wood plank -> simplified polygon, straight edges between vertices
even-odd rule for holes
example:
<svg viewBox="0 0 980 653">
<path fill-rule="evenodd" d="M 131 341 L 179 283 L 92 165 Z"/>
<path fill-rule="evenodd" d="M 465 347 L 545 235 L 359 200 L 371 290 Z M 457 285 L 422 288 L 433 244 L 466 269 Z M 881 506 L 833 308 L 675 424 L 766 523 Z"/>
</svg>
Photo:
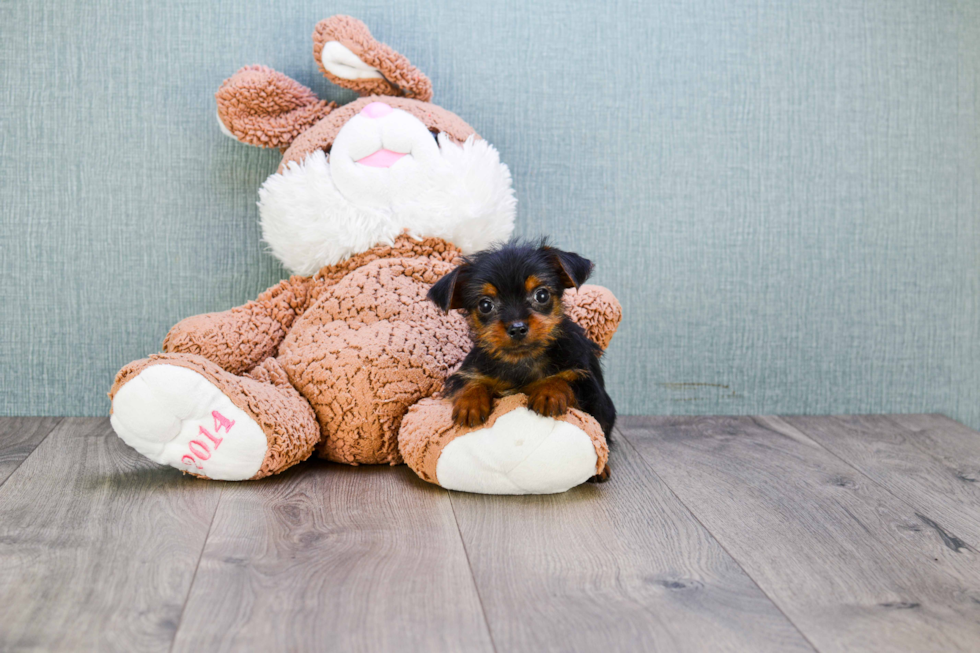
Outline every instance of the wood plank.
<svg viewBox="0 0 980 653">
<path fill-rule="evenodd" d="M 803 417 L 782 418 L 903 500 L 931 517 L 940 527 L 955 533 L 976 549 L 980 549 L 980 434 L 945 417 L 933 415 L 902 415 L 888 416 L 873 415 L 869 416 Z"/>
<path fill-rule="evenodd" d="M 47 435 L 62 421 L 62 417 L 0 417 L 0 487 L 7 479 L 34 450 Z"/>
<path fill-rule="evenodd" d="M 170 647 L 219 496 L 220 485 L 182 476 L 178 471 L 149 463 L 115 436 L 106 418 L 68 418 L 58 425 L 0 490 L 0 650 L 38 650 L 165 651 Z"/>
<path fill-rule="evenodd" d="M 175 642 L 175 651 L 234 650 L 443 651 L 491 651 L 492 646 L 446 491 L 421 481 L 406 467 L 371 466 L 353 467 L 310 461 L 284 474 L 258 482 L 226 486 Z"/>
<path fill-rule="evenodd" d="M 803 637 L 657 477 L 625 441 L 613 452 L 613 480 L 601 486 L 586 484 L 561 495 L 506 497 L 451 493 L 457 518 L 495 643 L 500 651 L 722 651 L 813 650 Z"/>
<path fill-rule="evenodd" d="M 854 651 L 975 650 L 980 639 L 980 568 L 974 548 L 950 545 L 950 540 L 913 509 L 790 425 L 776 418 L 662 418 L 623 418 L 622 431 L 669 486 L 820 651 Z"/>
</svg>

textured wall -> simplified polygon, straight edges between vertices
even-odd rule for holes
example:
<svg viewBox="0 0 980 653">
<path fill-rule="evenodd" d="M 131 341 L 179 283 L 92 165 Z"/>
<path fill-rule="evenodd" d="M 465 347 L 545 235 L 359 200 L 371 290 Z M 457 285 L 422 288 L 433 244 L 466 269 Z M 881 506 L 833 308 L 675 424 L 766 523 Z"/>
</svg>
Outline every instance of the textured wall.
<svg viewBox="0 0 980 653">
<path fill-rule="evenodd" d="M 606 359 L 611 391 L 623 413 L 794 413 L 939 411 L 980 428 L 980 9 L 974 0 L 693 0 L 498 2 L 477 6 L 454 0 L 333 2 L 190 0 L 4 0 L 0 5 L 0 167 L 0 414 L 101 414 L 109 411 L 105 393 L 117 368 L 157 349 L 169 326 L 184 316 L 240 304 L 281 278 L 283 270 L 261 249 L 255 202 L 261 181 L 277 167 L 279 155 L 233 143 L 216 129 L 213 91 L 241 65 L 260 62 L 282 70 L 332 100 L 353 97 L 321 79 L 312 60 L 310 35 L 317 20 L 338 12 L 356 15 L 432 77 L 437 100 L 463 117 L 499 148 L 513 172 L 520 202 L 519 233 L 548 235 L 598 261 L 597 280 L 615 290 L 625 306 L 627 318 Z"/>
</svg>

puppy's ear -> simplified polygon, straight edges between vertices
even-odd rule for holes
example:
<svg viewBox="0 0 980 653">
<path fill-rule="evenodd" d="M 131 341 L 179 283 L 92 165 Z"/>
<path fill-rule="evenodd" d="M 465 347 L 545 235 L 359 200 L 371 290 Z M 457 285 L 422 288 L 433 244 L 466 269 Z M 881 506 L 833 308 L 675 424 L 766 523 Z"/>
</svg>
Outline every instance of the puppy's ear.
<svg viewBox="0 0 980 653">
<path fill-rule="evenodd" d="M 427 295 L 428 299 L 435 303 L 444 313 L 454 309 L 464 308 L 462 293 L 466 278 L 469 273 L 469 264 L 462 264 L 436 282 L 430 289 Z"/>
<path fill-rule="evenodd" d="M 593 266 L 592 262 L 577 254 L 546 246 L 542 248 L 547 254 L 551 263 L 561 282 L 565 288 L 578 288 L 588 279 L 591 274 Z"/>
</svg>

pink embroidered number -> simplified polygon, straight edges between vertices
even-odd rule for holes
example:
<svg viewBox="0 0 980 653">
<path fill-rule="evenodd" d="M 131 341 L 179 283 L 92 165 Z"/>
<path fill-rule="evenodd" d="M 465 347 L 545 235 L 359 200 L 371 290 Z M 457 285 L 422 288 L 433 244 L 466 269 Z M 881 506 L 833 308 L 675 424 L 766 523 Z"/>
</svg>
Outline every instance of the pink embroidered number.
<svg viewBox="0 0 980 653">
<path fill-rule="evenodd" d="M 212 416 L 214 420 L 214 428 L 216 432 L 223 428 L 228 432 L 235 422 L 225 417 L 217 411 L 212 411 Z"/>
<path fill-rule="evenodd" d="M 235 423 L 217 411 L 211 411 L 214 422 L 214 435 L 202 426 L 199 426 L 199 434 L 208 439 L 216 451 L 225 438 L 217 435 L 222 428 L 227 435 Z M 188 445 L 189 455 L 185 454 L 181 459 L 182 463 L 189 466 L 193 465 L 199 470 L 203 469 L 199 461 L 209 460 L 212 455 L 212 450 L 202 438 L 201 440 L 192 440 Z"/>
<path fill-rule="evenodd" d="M 211 456 L 210 450 L 200 441 L 195 440 L 190 442 L 188 447 L 193 455 L 202 460 L 208 460 Z M 195 451 L 195 444 L 197 448 Z"/>
<path fill-rule="evenodd" d="M 216 450 L 220 444 L 223 440 L 223 438 L 217 438 L 206 430 L 202 425 L 199 429 L 199 433 L 204 436 L 211 440 L 214 446 Z"/>
</svg>

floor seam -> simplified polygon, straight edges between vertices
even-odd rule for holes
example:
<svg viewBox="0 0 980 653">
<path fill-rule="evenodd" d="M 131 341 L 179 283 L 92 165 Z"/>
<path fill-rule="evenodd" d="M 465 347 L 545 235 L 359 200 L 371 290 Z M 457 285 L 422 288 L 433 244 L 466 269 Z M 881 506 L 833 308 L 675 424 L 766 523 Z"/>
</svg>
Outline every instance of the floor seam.
<svg viewBox="0 0 980 653">
<path fill-rule="evenodd" d="M 210 536 L 223 494 L 224 486 L 219 488 L 218 499 L 203 542 L 200 554 L 191 579 L 181 610 L 170 646 L 167 652 L 172 653 L 182 624 L 182 620 L 184 615 L 196 581 L 196 577 L 200 567 Z"/>
<path fill-rule="evenodd" d="M 480 606 L 488 636 L 493 651 L 497 652 L 497 647 L 495 643 L 481 593 L 477 582 L 475 576 L 467 547 L 461 531 L 453 500 L 452 491 L 446 490 L 449 499 L 452 512 L 457 529 L 457 533 L 464 552 L 464 556 L 466 560 L 475 592 L 477 596 Z"/>
<path fill-rule="evenodd" d="M 799 426 L 784 420 L 778 416 L 773 416 L 780 421 L 797 430 L 809 439 L 816 445 L 842 463 L 853 470 L 866 479 L 912 510 L 917 516 L 929 512 L 925 508 L 914 505 L 904 498 L 898 495 L 889 487 L 871 476 L 861 468 L 850 462 L 844 458 Z M 948 526 L 940 521 L 933 520 L 942 527 L 945 531 L 959 538 Z M 906 433 L 913 433 L 898 423 L 891 422 Z M 976 546 L 980 546 L 980 542 L 975 543 L 971 542 L 968 546 L 976 551 Z"/>
<path fill-rule="evenodd" d="M 698 525 L 702 527 L 721 548 L 732 561 L 783 616 L 809 645 L 814 651 L 821 652 L 819 648 L 815 645 L 799 626 L 782 608 L 773 597 L 768 594 L 723 543 L 720 538 L 708 528 L 691 508 L 656 471 L 653 465 L 635 446 L 628 436 L 618 426 L 614 429 L 620 434 L 620 441 L 626 441 L 629 446 L 650 471 L 664 486 L 667 490 L 688 512 Z"/>
<path fill-rule="evenodd" d="M 58 417 L 56 422 L 34 447 L 28 455 L 18 463 L 16 468 L 5 478 L 0 481 L 0 488 L 2 488 L 9 479 L 13 477 L 18 472 L 31 456 L 33 456 L 50 435 L 68 418 L 63 416 L 62 417 Z"/>
</svg>

